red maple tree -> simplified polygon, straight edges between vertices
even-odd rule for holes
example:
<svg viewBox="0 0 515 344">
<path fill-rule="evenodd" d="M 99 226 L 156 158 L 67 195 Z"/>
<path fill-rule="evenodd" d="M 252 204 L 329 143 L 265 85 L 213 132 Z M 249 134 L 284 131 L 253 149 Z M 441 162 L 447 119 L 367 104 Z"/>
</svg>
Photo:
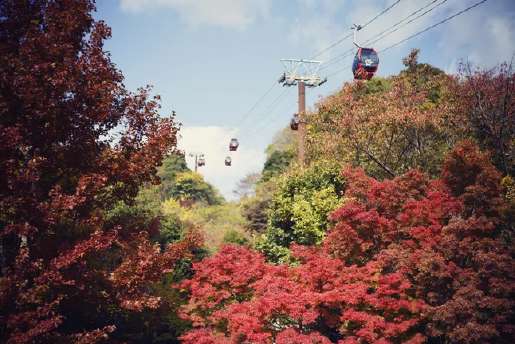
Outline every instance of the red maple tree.
<svg viewBox="0 0 515 344">
<path fill-rule="evenodd" d="M 105 222 L 105 213 L 119 201 L 131 202 L 143 182 L 157 182 L 156 169 L 165 155 L 175 147 L 177 127 L 173 118 L 159 118 L 159 97 L 151 97 L 149 87 L 130 93 L 124 88 L 122 75 L 103 48 L 103 41 L 110 37 L 110 29 L 101 21 L 95 21 L 91 14 L 95 5 L 89 0 L 29 1 L 6 0 L 0 2 L 0 251 L 1 264 L 0 287 L 0 341 L 10 343 L 96 342 L 115 329 L 107 314 L 115 307 L 137 310 L 155 306 L 159 300 L 148 293 L 148 284 L 161 278 L 163 272 L 173 267 L 175 262 L 186 255 L 199 239 L 192 236 L 162 252 L 148 240 L 143 228 L 130 232 L 118 225 Z"/>
<path fill-rule="evenodd" d="M 513 70 L 512 62 L 501 64 L 491 69 L 484 70 L 474 67 L 469 63 L 460 65 L 457 82 L 451 84 L 450 92 L 455 108 L 451 110 L 454 114 L 450 124 L 463 134 L 474 138 L 482 149 L 487 149 L 492 153 L 491 158 L 495 166 L 504 174 L 515 175 L 515 143 L 513 139 L 515 135 L 515 74 Z"/>
<path fill-rule="evenodd" d="M 512 342 L 514 308 L 513 295 L 515 283 L 513 248 L 502 234 L 507 228 L 504 203 L 500 187 L 500 175 L 489 161 L 489 157 L 469 142 L 463 142 L 447 157 L 441 179 L 431 180 L 421 172 L 412 171 L 391 180 L 378 181 L 365 175 L 363 171 L 349 168 L 342 172 L 347 181 L 346 203 L 330 215 L 336 224 L 320 247 L 294 246 L 293 250 L 298 262 L 291 266 L 267 264 L 262 255 L 245 248 L 228 246 L 215 256 L 196 264 L 194 277 L 180 286 L 190 292 L 189 303 L 183 307 L 183 316 L 193 321 L 193 329 L 181 337 L 185 343 L 332 343 L 420 343 L 426 340 L 459 343 Z"/>
</svg>

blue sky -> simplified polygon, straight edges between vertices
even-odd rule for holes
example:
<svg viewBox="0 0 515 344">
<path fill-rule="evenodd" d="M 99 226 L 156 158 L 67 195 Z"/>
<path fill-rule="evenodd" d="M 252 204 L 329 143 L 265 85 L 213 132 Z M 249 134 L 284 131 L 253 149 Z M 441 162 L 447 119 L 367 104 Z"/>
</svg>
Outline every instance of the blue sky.
<svg viewBox="0 0 515 344">
<path fill-rule="evenodd" d="M 166 115 L 175 109 L 182 124 L 180 146 L 188 152 L 203 152 L 206 156 L 206 166 L 199 171 L 229 199 L 237 182 L 247 174 L 261 170 L 265 158 L 264 151 L 276 132 L 287 125 L 290 117 L 297 109 L 296 88 L 286 89 L 277 84 L 249 114 L 252 105 L 275 83 L 282 71 L 281 58 L 308 58 L 347 34 L 352 23 L 362 24 L 396 1 L 368 0 L 355 1 L 347 0 L 98 0 L 96 17 L 104 20 L 112 27 L 113 37 L 104 45 L 125 76 L 125 85 L 132 90 L 151 83 L 156 94 L 162 95 L 162 114 Z M 379 76 L 395 74 L 402 68 L 401 59 L 414 47 L 421 49 L 420 60 L 434 65 L 449 72 L 455 71 L 459 60 L 469 60 L 480 66 L 490 67 L 501 61 L 510 60 L 515 52 L 515 0 L 488 0 L 483 4 L 448 22 L 380 55 Z M 373 45 L 378 50 L 397 42 L 475 3 L 480 0 L 437 0 L 431 6 L 432 0 L 401 0 L 398 4 L 361 31 L 358 37 L 361 42 L 384 30 L 423 6 L 435 9 Z M 319 98 L 332 93 L 351 79 L 350 57 L 322 69 L 321 76 L 330 75 L 327 84 L 307 90 L 307 106 L 311 109 Z M 352 40 L 346 40 L 316 58 L 326 62 L 353 47 Z M 227 168 L 223 163 L 231 136 L 239 137 L 240 149 L 233 154 L 233 167 Z"/>
</svg>

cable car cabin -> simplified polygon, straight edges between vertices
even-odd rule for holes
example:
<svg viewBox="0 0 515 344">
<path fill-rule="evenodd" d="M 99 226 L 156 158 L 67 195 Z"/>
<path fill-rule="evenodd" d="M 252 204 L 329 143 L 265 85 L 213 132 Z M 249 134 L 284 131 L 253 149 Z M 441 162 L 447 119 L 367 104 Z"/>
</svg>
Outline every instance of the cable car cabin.
<svg viewBox="0 0 515 344">
<path fill-rule="evenodd" d="M 225 166 L 231 166 L 232 162 L 231 156 L 230 158 L 229 156 L 225 158 Z"/>
<path fill-rule="evenodd" d="M 377 52 L 372 48 L 359 48 L 356 54 L 353 62 L 352 69 L 354 75 L 354 79 L 361 80 L 369 80 L 373 77 L 376 72 L 378 68 L 379 62 L 379 58 Z"/>
<path fill-rule="evenodd" d="M 204 166 L 205 166 L 205 159 L 203 155 L 198 158 L 197 164 L 199 167 Z"/>
<path fill-rule="evenodd" d="M 297 131 L 299 126 L 300 120 L 298 114 L 294 114 L 290 122 L 290 126 L 291 130 Z"/>
<path fill-rule="evenodd" d="M 239 145 L 239 143 L 237 139 L 236 138 L 232 138 L 230 141 L 229 148 L 230 151 L 236 151 Z"/>
</svg>

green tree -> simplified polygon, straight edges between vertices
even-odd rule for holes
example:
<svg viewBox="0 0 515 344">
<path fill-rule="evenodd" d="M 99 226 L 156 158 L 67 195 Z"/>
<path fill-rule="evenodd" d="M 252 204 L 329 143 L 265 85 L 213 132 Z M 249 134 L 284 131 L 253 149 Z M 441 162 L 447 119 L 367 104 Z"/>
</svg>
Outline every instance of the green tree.
<svg viewBox="0 0 515 344">
<path fill-rule="evenodd" d="M 211 205 L 222 204 L 224 200 L 223 198 L 213 186 L 205 182 L 202 175 L 190 171 L 177 173 L 173 188 L 171 188 L 170 193 L 171 197 L 178 200 L 185 205 L 190 205 L 197 202 L 206 203 L 204 204 Z"/>
<path fill-rule="evenodd" d="M 288 150 L 284 151 L 278 150 L 274 150 L 268 157 L 265 162 L 264 167 L 262 173 L 262 181 L 266 182 L 273 177 L 285 172 L 288 168 L 295 155 L 294 151 Z"/>
<path fill-rule="evenodd" d="M 287 127 L 278 132 L 274 137 L 272 143 L 267 148 L 265 152 L 267 156 L 261 175 L 262 175 L 261 181 L 265 182 L 269 180 L 273 177 L 279 175 L 287 170 L 295 156 L 297 139 L 294 133 Z"/>
<path fill-rule="evenodd" d="M 162 201 L 170 198 L 173 194 L 173 189 L 176 181 L 177 175 L 181 173 L 191 171 L 187 166 L 185 158 L 182 153 L 174 153 L 176 154 L 171 154 L 164 159 L 162 166 L 158 170 L 158 175 L 161 182 L 159 188 L 159 193 Z"/>
<path fill-rule="evenodd" d="M 293 243 L 305 245 L 317 245 L 323 240 L 329 224 L 327 217 L 329 212 L 336 208 L 341 203 L 341 197 L 344 187 L 344 182 L 340 175 L 340 167 L 337 163 L 328 161 L 320 161 L 305 169 L 292 170 L 279 178 L 277 191 L 275 192 L 269 205 L 267 229 L 256 243 L 257 248 L 266 254 L 269 259 L 276 262 L 289 260 L 289 246 Z"/>
<path fill-rule="evenodd" d="M 255 192 L 253 196 L 245 198 L 241 202 L 241 208 L 242 214 L 247 222 L 247 228 L 254 233 L 260 233 L 264 232 L 267 226 L 268 218 L 268 209 L 273 195 L 277 188 L 277 183 L 276 179 L 282 174 L 287 172 L 290 167 L 295 156 L 297 138 L 295 134 L 287 127 L 278 132 L 274 137 L 272 142 L 267 148 L 265 152 L 267 156 L 261 175 L 255 186 Z"/>
<path fill-rule="evenodd" d="M 196 203 L 189 207 L 182 207 L 179 202 L 173 199 L 170 199 L 162 203 L 162 211 L 164 219 L 172 222 L 177 218 L 181 226 L 186 229 L 193 228 L 197 229 L 203 234 L 204 238 L 205 248 L 210 252 L 215 252 L 229 239 L 249 241 L 248 236 L 244 229 L 245 222 L 236 203 L 229 202 L 217 205 L 208 205 L 201 203 Z"/>
<path fill-rule="evenodd" d="M 265 153 L 269 156 L 275 151 L 295 151 L 297 146 L 297 136 L 296 132 L 292 131 L 289 126 L 282 129 L 275 134 L 270 145 L 266 148 Z"/>
</svg>

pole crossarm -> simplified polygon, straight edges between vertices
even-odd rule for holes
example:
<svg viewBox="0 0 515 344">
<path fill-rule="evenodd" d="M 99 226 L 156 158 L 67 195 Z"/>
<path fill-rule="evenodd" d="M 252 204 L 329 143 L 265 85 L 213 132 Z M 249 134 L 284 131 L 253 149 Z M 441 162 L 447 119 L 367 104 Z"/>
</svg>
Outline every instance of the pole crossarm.
<svg viewBox="0 0 515 344">
<path fill-rule="evenodd" d="M 280 59 L 286 71 L 281 76 L 278 81 L 280 83 L 284 86 L 294 86 L 298 84 L 298 82 L 303 82 L 308 87 L 316 87 L 321 85 L 327 81 L 327 78 L 320 78 L 319 72 L 321 61 L 298 59 Z"/>
<path fill-rule="evenodd" d="M 188 154 L 189 156 L 194 158 L 194 171 L 197 172 L 198 168 L 199 167 L 204 165 L 200 165 L 199 162 L 200 159 L 204 159 L 204 154 L 199 152 L 189 152 Z"/>
</svg>

